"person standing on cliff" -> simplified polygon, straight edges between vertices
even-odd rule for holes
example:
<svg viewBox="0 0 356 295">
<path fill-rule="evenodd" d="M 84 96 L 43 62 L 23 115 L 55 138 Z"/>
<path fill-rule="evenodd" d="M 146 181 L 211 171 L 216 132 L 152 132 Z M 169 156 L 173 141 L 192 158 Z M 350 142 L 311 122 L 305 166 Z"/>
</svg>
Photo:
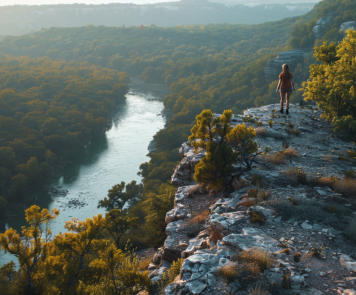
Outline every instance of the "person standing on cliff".
<svg viewBox="0 0 356 295">
<path fill-rule="evenodd" d="M 283 108 L 284 100 L 286 100 L 286 114 L 289 114 L 289 99 L 291 94 L 293 90 L 295 90 L 293 79 L 293 74 L 289 71 L 289 67 L 287 64 L 283 64 L 282 67 L 282 71 L 279 75 L 279 80 L 276 92 L 280 91 L 280 99 L 281 97 L 280 104 L 280 112 L 283 113 Z"/>
</svg>

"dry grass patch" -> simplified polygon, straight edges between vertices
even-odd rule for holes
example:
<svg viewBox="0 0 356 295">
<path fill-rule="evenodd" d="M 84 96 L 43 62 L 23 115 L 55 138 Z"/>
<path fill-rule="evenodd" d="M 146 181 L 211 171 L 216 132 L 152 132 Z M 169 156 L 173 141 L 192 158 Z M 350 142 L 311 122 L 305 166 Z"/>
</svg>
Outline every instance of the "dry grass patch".
<svg viewBox="0 0 356 295">
<path fill-rule="evenodd" d="M 320 177 L 316 179 L 317 184 L 320 186 L 324 186 L 333 187 L 334 184 L 336 179 L 334 178 L 336 177 Z"/>
<path fill-rule="evenodd" d="M 289 147 L 283 151 L 283 153 L 286 157 L 291 158 L 295 157 L 299 157 L 298 153 L 296 151 L 293 147 Z"/>
<path fill-rule="evenodd" d="M 295 157 L 299 157 L 298 153 L 296 151 L 293 147 L 289 147 L 281 151 L 279 151 L 274 153 L 270 155 L 265 155 L 264 158 L 269 162 L 273 164 L 284 164 L 287 158 L 289 160 Z"/>
<path fill-rule="evenodd" d="M 283 152 L 279 151 L 275 153 L 270 155 L 264 155 L 264 158 L 269 162 L 273 164 L 284 164 L 285 162 L 285 156 Z"/>
<path fill-rule="evenodd" d="M 335 191 L 349 197 L 355 197 L 356 199 L 356 180 L 351 178 L 346 178 L 342 179 L 339 179 L 335 180 L 334 187 Z"/>
<path fill-rule="evenodd" d="M 243 206 L 248 207 L 254 206 L 255 205 L 260 202 L 266 201 L 270 195 L 270 192 L 266 192 L 262 190 L 254 189 L 249 189 L 248 191 L 237 205 L 237 207 Z"/>
<path fill-rule="evenodd" d="M 285 174 L 290 180 L 295 182 L 296 183 L 305 184 L 309 183 L 307 181 L 307 177 L 305 173 L 302 168 L 298 167 L 299 168 L 293 168 L 283 171 L 282 174 Z"/>
<path fill-rule="evenodd" d="M 190 196 L 194 195 L 195 194 L 200 194 L 202 190 L 202 188 L 200 184 L 197 184 L 193 186 L 188 190 L 187 194 Z"/>
<path fill-rule="evenodd" d="M 270 293 L 264 289 L 260 286 L 257 286 L 252 289 L 250 290 L 249 291 L 248 295 L 266 295 Z"/>
<path fill-rule="evenodd" d="M 270 196 L 270 192 L 263 191 L 263 190 L 254 189 L 250 189 L 247 191 L 247 195 L 245 195 L 246 198 L 253 199 L 257 199 L 257 201 L 261 201 L 268 200 L 266 199 Z"/>
<path fill-rule="evenodd" d="M 247 271 L 250 275 L 254 277 L 261 273 L 265 270 L 269 268 L 274 264 L 274 260 L 272 254 L 260 248 L 255 247 L 247 250 L 242 251 L 238 256 L 239 266 L 239 268 L 242 272 Z"/>
<path fill-rule="evenodd" d="M 257 196 L 257 200 L 258 202 L 262 202 L 267 200 L 271 194 L 270 192 L 262 191 L 258 191 Z"/>
<path fill-rule="evenodd" d="M 234 264 L 229 264 L 222 266 L 217 272 L 217 274 L 221 276 L 227 280 L 229 282 L 230 282 L 237 278 L 238 274 L 237 266 Z"/>
<path fill-rule="evenodd" d="M 189 222 L 193 224 L 200 224 L 204 223 L 209 214 L 209 210 L 205 210 L 205 211 L 199 213 L 190 219 Z"/>
<path fill-rule="evenodd" d="M 267 135 L 267 131 L 266 128 L 262 127 L 257 127 L 256 129 L 255 127 L 256 136 L 260 136 L 263 137 Z"/>
<path fill-rule="evenodd" d="M 138 266 L 139 270 L 144 271 L 146 271 L 147 270 L 150 263 L 151 263 L 152 259 L 153 256 L 146 256 L 148 257 L 144 257 L 140 258 Z"/>
<path fill-rule="evenodd" d="M 300 130 L 296 128 L 294 130 L 294 128 L 293 124 L 290 124 L 286 130 L 287 133 L 292 135 L 299 136 L 300 134 Z"/>
<path fill-rule="evenodd" d="M 314 179 L 313 180 L 315 185 L 322 186 L 327 186 L 334 189 L 337 192 L 349 197 L 356 197 L 356 179 L 352 177 L 347 177 L 350 175 L 346 175 L 343 179 L 338 178 L 334 176 L 332 177 L 321 177 Z"/>
<path fill-rule="evenodd" d="M 215 227 L 211 226 L 209 229 L 210 232 L 209 239 L 215 243 L 223 238 L 223 234 Z"/>
<path fill-rule="evenodd" d="M 332 162 L 334 158 L 333 157 L 331 154 L 327 154 L 323 156 L 322 159 L 323 160 L 328 162 Z"/>
<path fill-rule="evenodd" d="M 247 198 L 244 198 L 240 201 L 238 203 L 236 207 L 244 206 L 245 207 L 249 207 L 253 206 L 257 204 L 257 199 L 255 198 L 251 198 L 245 197 Z"/>
<path fill-rule="evenodd" d="M 256 211 L 250 211 L 249 215 L 249 219 L 251 223 L 257 223 L 261 225 L 265 224 L 266 220 L 266 218 L 263 213 Z"/>
</svg>

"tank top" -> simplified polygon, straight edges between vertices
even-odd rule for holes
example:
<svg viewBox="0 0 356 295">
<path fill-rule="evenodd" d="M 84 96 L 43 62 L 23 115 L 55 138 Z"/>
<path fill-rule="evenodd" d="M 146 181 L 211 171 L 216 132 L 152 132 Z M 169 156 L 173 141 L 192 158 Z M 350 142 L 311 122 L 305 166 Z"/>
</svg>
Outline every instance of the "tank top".
<svg viewBox="0 0 356 295">
<path fill-rule="evenodd" d="M 292 88 L 292 82 L 293 74 L 291 73 L 282 73 L 284 72 L 280 73 L 279 78 L 281 81 L 281 86 L 280 84 L 281 89 L 288 89 Z"/>
</svg>

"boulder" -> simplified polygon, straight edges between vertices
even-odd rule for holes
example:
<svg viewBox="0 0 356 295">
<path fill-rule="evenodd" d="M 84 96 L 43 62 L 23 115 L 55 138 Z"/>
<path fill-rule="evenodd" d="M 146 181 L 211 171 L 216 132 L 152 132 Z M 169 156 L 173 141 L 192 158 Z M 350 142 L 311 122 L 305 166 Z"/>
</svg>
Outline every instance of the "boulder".
<svg viewBox="0 0 356 295">
<path fill-rule="evenodd" d="M 255 228 L 244 228 L 242 234 L 234 234 L 234 233 L 224 237 L 222 240 L 223 244 L 232 246 L 242 250 L 247 250 L 251 248 L 258 247 L 270 252 L 275 252 L 283 250 L 279 245 L 278 241 L 265 234 L 262 230 Z"/>
<path fill-rule="evenodd" d="M 234 212 L 218 214 L 214 213 L 209 217 L 208 224 L 221 231 L 227 230 L 231 230 L 239 224 L 247 220 L 247 216 L 245 212 L 243 212 L 237 211 L 239 212 Z"/>
<path fill-rule="evenodd" d="M 304 221 L 301 225 L 301 227 L 305 230 L 312 230 L 313 228 L 313 226 L 312 225 L 307 222 L 309 221 Z"/>
<path fill-rule="evenodd" d="M 356 261 L 353 261 L 350 256 L 343 254 L 340 257 L 339 261 L 341 266 L 345 267 L 348 271 L 355 272 L 356 272 Z"/>
<path fill-rule="evenodd" d="M 176 204 L 176 206 L 172 209 L 166 213 L 165 221 L 166 223 L 167 224 L 171 222 L 186 218 L 190 216 L 186 207 L 182 204 Z"/>
<path fill-rule="evenodd" d="M 205 156 L 205 151 L 201 151 L 196 153 L 192 147 L 188 147 L 186 144 L 185 146 L 181 148 L 184 153 L 184 158 L 183 158 L 175 169 L 171 178 L 171 180 L 172 184 L 177 185 L 183 185 L 188 182 L 188 183 L 193 181 L 192 177 L 194 170 L 195 165 L 199 162 L 201 158 Z"/>
</svg>

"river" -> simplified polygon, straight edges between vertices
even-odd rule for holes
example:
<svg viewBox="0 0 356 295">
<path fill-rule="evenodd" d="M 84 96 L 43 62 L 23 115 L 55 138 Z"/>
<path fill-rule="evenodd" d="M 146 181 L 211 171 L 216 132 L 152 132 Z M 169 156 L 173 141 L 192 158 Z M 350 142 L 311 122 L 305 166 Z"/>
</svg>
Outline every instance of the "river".
<svg viewBox="0 0 356 295">
<path fill-rule="evenodd" d="M 64 227 L 65 221 L 75 218 L 82 220 L 104 212 L 102 208 L 97 208 L 98 202 L 106 196 L 109 189 L 114 185 L 122 181 L 129 182 L 132 180 L 141 181 L 141 177 L 137 175 L 140 164 L 147 161 L 148 146 L 156 132 L 164 127 L 165 121 L 164 117 L 162 116 L 163 106 L 161 99 L 161 95 L 131 89 L 126 96 L 126 104 L 114 118 L 112 126 L 106 133 L 106 140 L 105 149 L 95 155 L 94 159 L 89 163 L 81 165 L 74 178 L 68 177 L 61 177 L 54 186 L 54 191 L 58 192 L 53 194 L 49 209 L 56 208 L 60 210 L 60 215 L 50 224 L 53 235 L 65 231 Z M 12 257 L 1 252 L 0 257 L 0 265 L 4 264 Z"/>
</svg>

